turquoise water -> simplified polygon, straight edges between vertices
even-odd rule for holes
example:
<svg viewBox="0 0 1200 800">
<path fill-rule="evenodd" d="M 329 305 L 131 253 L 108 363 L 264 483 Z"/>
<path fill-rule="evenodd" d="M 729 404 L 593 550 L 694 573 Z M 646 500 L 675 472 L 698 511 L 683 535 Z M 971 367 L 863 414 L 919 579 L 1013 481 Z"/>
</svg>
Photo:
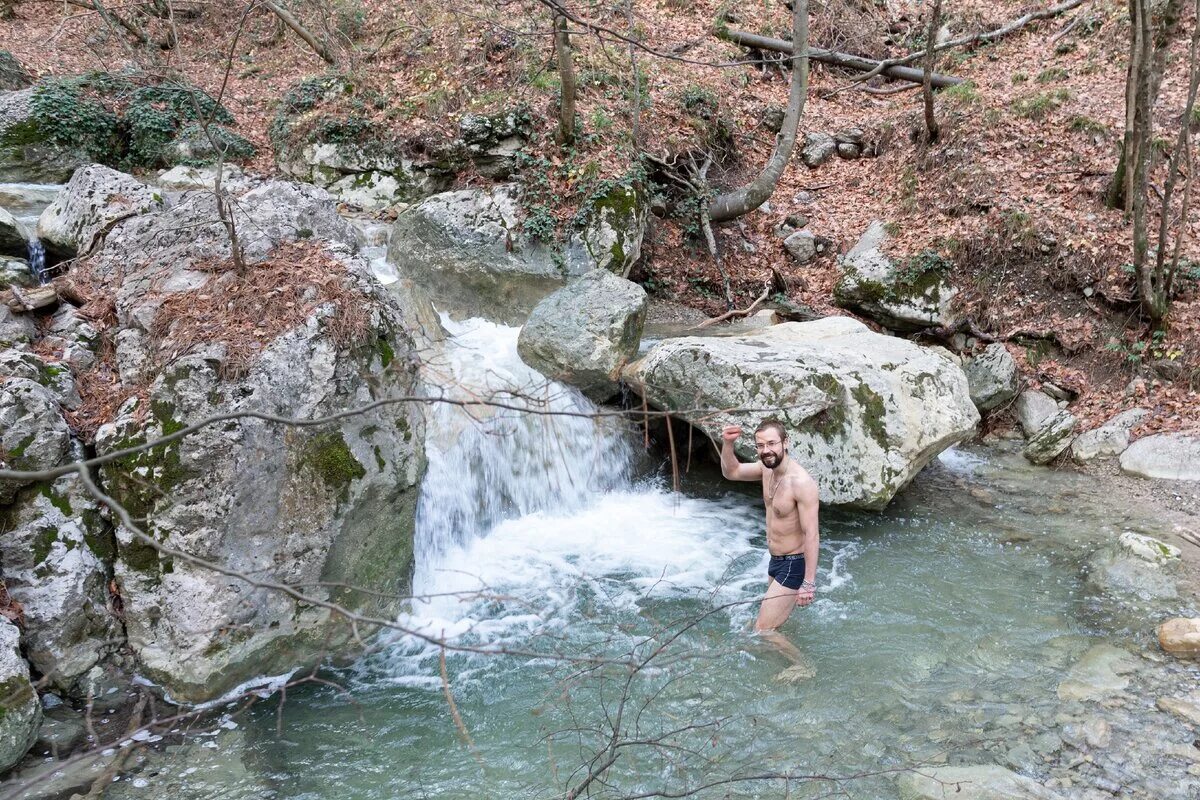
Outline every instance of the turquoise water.
<svg viewBox="0 0 1200 800">
<path fill-rule="evenodd" d="M 784 631 L 815 665 L 816 677 L 791 686 L 774 680 L 788 663 L 745 631 L 766 578 L 761 503 L 708 474 L 688 476 L 682 498 L 651 481 L 599 495 L 591 505 L 560 515 L 541 512 L 509 520 L 450 554 L 445 562 L 480 578 L 494 598 L 444 601 L 435 610 L 469 642 L 503 643 L 561 657 L 649 660 L 633 677 L 624 665 L 453 654 L 446 659 L 449 681 L 470 745 L 465 744 L 444 699 L 437 654 L 412 642 L 395 641 L 339 677 L 355 701 L 330 688 L 290 697 L 277 735 L 274 708 L 244 726 L 255 770 L 294 798 L 485 797 L 554 797 L 584 779 L 590 761 L 617 737 L 619 755 L 594 797 L 696 788 L 702 784 L 763 773 L 841 777 L 845 782 L 791 780 L 792 797 L 819 796 L 837 787 L 855 798 L 895 798 L 893 771 L 923 764 L 992 763 L 1013 737 L 1031 738 L 1071 710 L 1055 693 L 1066 670 L 1091 644 L 1109 640 L 1148 645 L 1141 609 L 1114 613 L 1114 602 L 1087 589 L 1081 579 L 1083 561 L 1099 543 L 1134 523 L 1135 511 L 1098 505 L 1075 476 L 1030 470 L 1014 457 L 991 462 L 956 452 L 929 470 L 885 514 L 824 514 L 819 600 L 795 614 Z M 700 797 L 780 797 L 783 780 L 746 780 L 702 791 Z M 442 587 L 466 591 L 460 572 Z"/>
</svg>

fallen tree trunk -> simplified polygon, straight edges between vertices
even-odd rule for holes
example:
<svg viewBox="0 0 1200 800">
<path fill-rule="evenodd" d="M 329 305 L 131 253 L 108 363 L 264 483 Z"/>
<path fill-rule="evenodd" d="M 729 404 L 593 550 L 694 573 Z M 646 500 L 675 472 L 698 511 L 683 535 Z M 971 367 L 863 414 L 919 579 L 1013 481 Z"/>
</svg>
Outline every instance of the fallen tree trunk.
<svg viewBox="0 0 1200 800">
<path fill-rule="evenodd" d="M 880 62 L 875 60 L 854 55 L 820 48 L 808 47 L 808 59 L 863 72 L 871 72 L 879 69 Z M 722 38 L 739 45 L 792 55 L 792 43 L 788 40 L 768 37 L 737 30 L 727 30 L 720 33 Z M 896 65 L 884 67 L 881 73 L 889 77 L 905 80 L 918 84 L 922 83 L 924 70 L 917 68 Z M 961 78 L 932 72 L 930 79 L 933 88 L 947 88 L 958 85 L 965 81 Z"/>
<path fill-rule="evenodd" d="M 13 313 L 24 313 L 57 304 L 60 298 L 54 286 L 47 285 L 26 289 L 21 289 L 15 286 L 11 286 L 5 301 L 8 306 Z"/>
</svg>

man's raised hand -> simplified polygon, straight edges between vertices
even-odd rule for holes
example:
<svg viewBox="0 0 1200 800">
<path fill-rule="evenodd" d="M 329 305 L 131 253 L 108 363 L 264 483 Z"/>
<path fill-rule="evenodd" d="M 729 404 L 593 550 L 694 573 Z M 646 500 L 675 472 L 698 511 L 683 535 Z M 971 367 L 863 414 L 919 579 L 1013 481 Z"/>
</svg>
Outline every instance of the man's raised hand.
<svg viewBox="0 0 1200 800">
<path fill-rule="evenodd" d="M 724 441 L 731 444 L 735 442 L 742 434 L 742 427 L 735 425 L 728 425 L 723 428 L 721 435 Z"/>
</svg>

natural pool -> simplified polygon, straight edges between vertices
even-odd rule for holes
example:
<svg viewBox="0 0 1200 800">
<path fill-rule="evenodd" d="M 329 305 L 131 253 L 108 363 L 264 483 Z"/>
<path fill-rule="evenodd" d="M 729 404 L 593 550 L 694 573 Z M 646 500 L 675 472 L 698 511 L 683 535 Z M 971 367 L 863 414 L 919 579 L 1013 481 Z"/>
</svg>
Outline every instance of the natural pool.
<svg viewBox="0 0 1200 800">
<path fill-rule="evenodd" d="M 612 760 L 587 789 L 591 796 L 810 797 L 896 798 L 898 773 L 925 766 L 999 764 L 1046 784 L 1063 797 L 1200 797 L 1192 732 L 1183 721 L 1155 709 L 1155 698 L 1194 690 L 1198 671 L 1158 656 L 1151 629 L 1165 614 L 1196 611 L 1184 601 L 1112 596 L 1085 583 L 1086 563 L 1096 548 L 1126 530 L 1155 533 L 1154 516 L 1108 495 L 1092 478 L 1027 466 L 1019 456 L 964 449 L 943 454 L 884 513 L 824 513 L 819 600 L 784 629 L 817 669 L 815 677 L 797 684 L 776 681 L 787 662 L 745 631 L 766 578 L 761 503 L 751 489 L 726 483 L 709 467 L 694 465 L 677 495 L 632 434 L 576 418 L 499 416 L 468 425 L 449 412 L 432 426 L 428 486 L 422 516 L 415 591 L 430 594 L 403 622 L 460 644 L 543 653 L 545 658 L 448 652 L 444 665 L 455 708 L 445 698 L 439 649 L 411 637 L 394 637 L 354 667 L 331 676 L 343 686 L 294 688 L 281 710 L 271 701 L 235 721 L 243 769 L 226 776 L 168 766 L 159 776 L 185 795 L 311 798 L 557 798 Z M 442 365 L 461 379 L 533 387 L 533 376 L 510 355 L 516 331 L 475 321 L 450 327 L 457 336 Z M 1099 693 L 1059 687 L 1097 674 L 1112 678 Z M 579 408 L 582 400 L 557 391 L 556 408 Z"/>
</svg>

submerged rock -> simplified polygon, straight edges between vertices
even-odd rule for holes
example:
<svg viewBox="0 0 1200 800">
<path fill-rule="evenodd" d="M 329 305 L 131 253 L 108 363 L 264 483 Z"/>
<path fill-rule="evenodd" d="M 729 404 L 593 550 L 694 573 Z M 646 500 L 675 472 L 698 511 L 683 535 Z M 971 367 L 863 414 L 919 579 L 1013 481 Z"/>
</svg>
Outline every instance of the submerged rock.
<svg viewBox="0 0 1200 800">
<path fill-rule="evenodd" d="M 570 275 L 558 265 L 551 249 L 523 230 L 524 215 L 518 201 L 518 188 L 514 185 L 503 185 L 490 190 L 472 189 L 436 194 L 398 216 L 387 247 L 389 260 L 438 299 L 438 306 L 503 321 L 518 322 L 546 295 L 563 285 Z"/>
<path fill-rule="evenodd" d="M 657 408 L 676 411 L 717 442 L 722 426 L 735 423 L 751 431 L 764 416 L 779 416 L 788 428 L 792 455 L 816 477 L 823 503 L 881 509 L 939 452 L 972 434 L 980 416 L 969 398 L 966 377 L 952 361 L 903 339 L 874 333 L 858 321 L 844 317 L 832 317 L 810 322 L 781 324 L 742 337 L 691 337 L 665 340 L 623 372 L 629 384 Z M 692 409 L 774 409 L 766 411 L 702 414 L 684 411 Z M 755 458 L 748 435 L 736 444 L 743 459 Z"/>
<path fill-rule="evenodd" d="M 535 307 L 519 336 L 518 351 L 524 361 L 547 376 L 577 387 L 598 403 L 607 400 L 617 394 L 620 371 L 636 354 L 645 320 L 648 298 L 643 288 L 604 270 L 592 270 L 551 294 Z"/>
<path fill-rule="evenodd" d="M 0 771 L 6 771 L 16 764 L 30 748 L 36 739 L 42 715 L 42 709 L 36 692 L 30 680 L 29 668 L 20 653 L 19 646 L 20 635 L 17 627 L 6 619 L 0 618 Z"/>
<path fill-rule="evenodd" d="M 103 561 L 113 558 L 111 530 L 96 500 L 80 486 L 78 476 L 69 475 L 24 491 L 13 505 L 0 513 L 0 522 L 6 533 L 0 540 L 0 554 L 5 584 L 11 597 L 22 604 L 24 612 L 24 648 L 32 666 L 58 690 L 80 697 L 84 696 L 75 683 L 112 650 L 122 634 L 120 623 L 107 607 L 107 572 Z"/>
<path fill-rule="evenodd" d="M 1035 781 L 997 765 L 980 765 L 974 766 L 940 767 L 924 767 L 901 775 L 897 781 L 900 800 L 1061 800 L 1061 796 Z"/>
<path fill-rule="evenodd" d="M 1159 479 L 1200 481 L 1200 436 L 1174 433 L 1161 433 L 1141 438 L 1131 444 L 1120 456 L 1121 472 L 1139 477 Z"/>
<path fill-rule="evenodd" d="M 1016 362 L 1002 343 L 997 342 L 991 344 L 979 355 L 968 361 L 964 368 L 969 384 L 972 401 L 981 412 L 992 410 L 1010 401 L 1017 396 L 1019 388 L 1019 373 Z"/>
<path fill-rule="evenodd" d="M 840 307 L 855 311 L 893 330 L 913 331 L 931 327 L 944 327 L 953 324 L 952 304 L 957 292 L 949 282 L 945 263 L 939 259 L 914 256 L 902 267 L 882 251 L 887 236 L 885 223 L 875 220 L 842 261 L 843 274 L 833 291 L 834 302 Z"/>
<path fill-rule="evenodd" d="M 1057 695 L 1063 701 L 1101 699 L 1122 693 L 1129 684 L 1128 674 L 1136 668 L 1134 657 L 1126 651 L 1108 644 L 1098 644 L 1089 649 L 1069 671 L 1066 678 L 1058 684 Z"/>
</svg>

